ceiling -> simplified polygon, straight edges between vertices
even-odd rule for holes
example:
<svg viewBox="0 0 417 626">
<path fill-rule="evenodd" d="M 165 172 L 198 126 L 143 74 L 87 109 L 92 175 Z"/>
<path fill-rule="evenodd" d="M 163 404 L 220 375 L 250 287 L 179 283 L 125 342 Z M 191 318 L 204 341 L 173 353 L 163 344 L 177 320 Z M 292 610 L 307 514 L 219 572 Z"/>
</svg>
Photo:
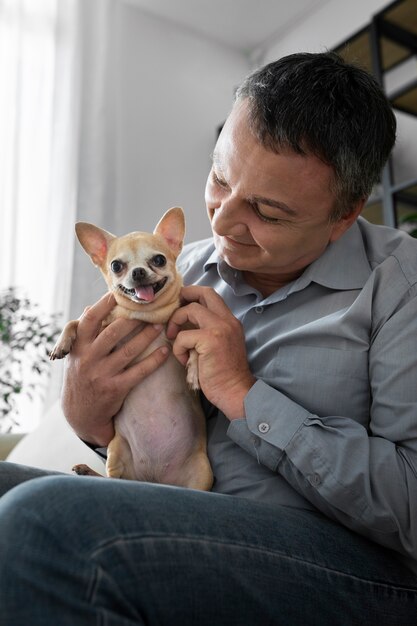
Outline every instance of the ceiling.
<svg viewBox="0 0 417 626">
<path fill-rule="evenodd" d="M 171 22 L 191 30 L 196 33 L 217 41 L 247 55 L 252 54 L 280 36 L 285 34 L 298 23 L 330 0 L 171 0 L 126 0 L 130 3 L 147 13 Z"/>
</svg>

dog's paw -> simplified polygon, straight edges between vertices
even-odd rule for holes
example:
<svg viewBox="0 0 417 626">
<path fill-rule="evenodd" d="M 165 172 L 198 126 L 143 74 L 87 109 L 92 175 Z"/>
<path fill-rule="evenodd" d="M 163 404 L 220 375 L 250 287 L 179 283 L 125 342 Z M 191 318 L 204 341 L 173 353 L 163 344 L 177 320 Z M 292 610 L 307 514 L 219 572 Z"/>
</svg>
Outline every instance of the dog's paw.
<svg viewBox="0 0 417 626">
<path fill-rule="evenodd" d="M 49 356 L 50 360 L 62 359 L 70 352 L 76 337 L 76 334 L 72 335 L 66 334 L 61 336 L 51 352 Z"/>
<path fill-rule="evenodd" d="M 83 476 L 91 476 L 102 477 L 102 475 L 98 473 L 93 470 L 88 466 L 85 464 L 76 464 L 72 469 L 73 472 L 78 475 Z"/>
<path fill-rule="evenodd" d="M 52 361 L 57 359 L 61 359 L 65 357 L 70 351 L 70 347 L 69 349 L 65 349 L 65 348 L 58 344 L 56 344 L 53 349 L 50 353 L 48 358 Z"/>
<path fill-rule="evenodd" d="M 71 350 L 76 339 L 77 334 L 78 320 L 67 323 L 62 332 L 49 356 L 51 361 L 64 358 Z"/>
<path fill-rule="evenodd" d="M 186 380 L 188 385 L 190 389 L 197 392 L 200 388 L 198 376 L 198 355 L 196 351 L 192 350 L 189 357 L 188 361 L 186 365 Z"/>
</svg>

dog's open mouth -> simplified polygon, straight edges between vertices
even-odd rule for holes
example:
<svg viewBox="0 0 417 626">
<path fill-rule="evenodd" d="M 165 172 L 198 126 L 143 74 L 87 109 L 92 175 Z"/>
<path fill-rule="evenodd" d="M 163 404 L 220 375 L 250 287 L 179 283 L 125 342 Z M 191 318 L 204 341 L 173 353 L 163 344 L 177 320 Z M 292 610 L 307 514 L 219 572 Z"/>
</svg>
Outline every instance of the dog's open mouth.
<svg viewBox="0 0 417 626">
<path fill-rule="evenodd" d="M 117 286 L 122 292 L 133 300 L 139 302 L 152 302 L 155 298 L 156 294 L 164 287 L 168 279 L 167 280 L 167 276 L 160 281 L 150 284 L 144 285 L 139 285 L 133 289 L 129 289 L 120 284 Z"/>
</svg>

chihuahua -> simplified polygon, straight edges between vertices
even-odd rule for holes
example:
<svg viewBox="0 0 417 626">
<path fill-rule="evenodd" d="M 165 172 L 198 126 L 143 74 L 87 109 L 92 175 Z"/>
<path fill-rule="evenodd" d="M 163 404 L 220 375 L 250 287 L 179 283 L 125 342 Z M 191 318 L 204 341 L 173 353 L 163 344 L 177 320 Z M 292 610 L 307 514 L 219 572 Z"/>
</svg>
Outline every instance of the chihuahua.
<svg viewBox="0 0 417 626">
<path fill-rule="evenodd" d="M 210 491 L 213 480 L 210 464 L 207 456 L 205 418 L 198 396 L 197 354 L 192 350 L 185 370 L 172 353 L 163 364 L 128 394 L 121 409 L 114 419 L 115 435 L 108 447 L 106 474 L 110 477 L 168 484 Z M 176 260 L 182 248 L 185 230 L 185 221 L 182 209 L 175 207 L 166 212 L 157 225 L 153 233 L 135 232 L 119 237 L 88 223 L 80 222 L 76 224 L 76 233 L 81 245 L 101 271 L 109 289 L 116 299 L 116 306 L 103 324 L 103 328 L 117 317 L 134 318 L 146 323 L 166 324 L 171 315 L 180 305 L 180 294 L 182 279 L 176 268 Z M 78 320 L 66 324 L 50 356 L 51 360 L 62 358 L 69 353 L 77 335 Z M 169 341 L 163 332 L 137 360 L 143 359 L 155 349 Z M 98 475 L 87 466 L 79 465 L 73 468 L 77 474 Z"/>
</svg>

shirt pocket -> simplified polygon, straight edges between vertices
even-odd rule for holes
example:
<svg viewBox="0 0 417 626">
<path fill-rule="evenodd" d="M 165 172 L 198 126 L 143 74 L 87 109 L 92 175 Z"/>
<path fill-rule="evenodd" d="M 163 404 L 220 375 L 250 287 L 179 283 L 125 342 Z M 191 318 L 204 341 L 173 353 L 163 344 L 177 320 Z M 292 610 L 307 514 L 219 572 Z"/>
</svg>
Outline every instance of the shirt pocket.
<svg viewBox="0 0 417 626">
<path fill-rule="evenodd" d="M 368 365 L 368 351 L 363 351 L 301 345 L 290 345 L 279 346 L 276 358 L 265 369 L 265 381 L 317 416 L 335 415 L 349 417 L 359 422 L 366 427 L 369 422 L 370 396 Z"/>
</svg>

